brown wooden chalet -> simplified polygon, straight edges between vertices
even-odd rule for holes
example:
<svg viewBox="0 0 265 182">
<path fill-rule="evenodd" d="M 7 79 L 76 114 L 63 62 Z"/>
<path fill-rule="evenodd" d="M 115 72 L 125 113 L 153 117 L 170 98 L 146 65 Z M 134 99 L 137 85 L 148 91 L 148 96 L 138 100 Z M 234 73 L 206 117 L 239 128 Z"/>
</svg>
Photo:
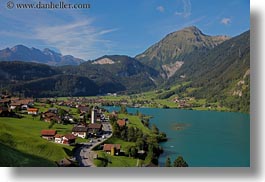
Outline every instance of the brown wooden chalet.
<svg viewBox="0 0 265 182">
<path fill-rule="evenodd" d="M 57 131 L 55 130 L 42 130 L 41 133 L 42 138 L 43 138 L 50 141 L 54 139 L 54 138 L 57 133 Z"/>
</svg>

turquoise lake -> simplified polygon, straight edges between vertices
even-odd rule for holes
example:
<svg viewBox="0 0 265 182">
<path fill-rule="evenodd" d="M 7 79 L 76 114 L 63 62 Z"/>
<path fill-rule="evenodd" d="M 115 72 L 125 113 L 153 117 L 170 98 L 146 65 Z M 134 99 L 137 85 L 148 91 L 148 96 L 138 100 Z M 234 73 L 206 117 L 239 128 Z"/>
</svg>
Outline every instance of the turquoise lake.
<svg viewBox="0 0 265 182">
<path fill-rule="evenodd" d="M 168 141 L 160 144 L 164 148 L 164 153 L 159 158 L 159 165 L 163 167 L 167 157 L 170 157 L 172 162 L 174 161 L 176 157 L 180 155 L 184 157 L 184 158 L 191 167 L 250 167 L 250 115 L 239 113 L 225 112 L 203 111 L 182 110 L 174 109 L 139 108 L 128 108 L 128 113 L 135 113 L 137 110 L 146 115 L 152 116 L 154 117 L 150 120 L 150 124 L 156 124 L 159 130 L 167 133 Z M 110 111 L 114 110 L 118 111 L 120 107 L 104 107 Z"/>
</svg>

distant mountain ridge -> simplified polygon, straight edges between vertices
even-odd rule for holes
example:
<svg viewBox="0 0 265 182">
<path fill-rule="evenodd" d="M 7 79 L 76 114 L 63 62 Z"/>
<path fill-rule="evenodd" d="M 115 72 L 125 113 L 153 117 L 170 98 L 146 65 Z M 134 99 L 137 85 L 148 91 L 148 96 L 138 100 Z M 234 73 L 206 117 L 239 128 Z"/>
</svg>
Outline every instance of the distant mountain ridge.
<svg viewBox="0 0 265 182">
<path fill-rule="evenodd" d="M 77 58 L 74 57 L 70 55 L 65 55 L 65 56 L 61 54 L 51 50 L 47 48 L 42 51 L 38 49 L 34 48 L 29 48 L 23 45 L 17 45 L 11 48 L 6 48 L 2 50 L 0 50 L 0 61 L 16 61 L 33 62 L 45 64 L 53 66 L 72 65 L 78 65 L 83 62 L 84 62 L 84 60 Z"/>
</svg>

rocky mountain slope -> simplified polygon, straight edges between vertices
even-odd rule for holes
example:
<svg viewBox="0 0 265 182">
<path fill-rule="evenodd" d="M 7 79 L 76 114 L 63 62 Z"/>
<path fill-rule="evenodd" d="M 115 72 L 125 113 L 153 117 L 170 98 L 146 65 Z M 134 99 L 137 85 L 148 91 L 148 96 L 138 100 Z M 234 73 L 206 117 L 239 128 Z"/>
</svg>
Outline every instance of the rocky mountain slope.
<svg viewBox="0 0 265 182">
<path fill-rule="evenodd" d="M 145 64 L 159 71 L 161 75 L 165 78 L 169 78 L 173 76 L 177 70 L 181 68 L 184 63 L 188 60 L 187 56 L 195 51 L 200 52 L 206 52 L 215 47 L 221 43 L 229 39 L 229 37 L 225 36 L 211 36 L 203 34 L 197 27 L 191 26 L 167 35 L 167 36 L 160 41 L 149 48 L 141 54 L 137 55 L 135 58 Z"/>
</svg>

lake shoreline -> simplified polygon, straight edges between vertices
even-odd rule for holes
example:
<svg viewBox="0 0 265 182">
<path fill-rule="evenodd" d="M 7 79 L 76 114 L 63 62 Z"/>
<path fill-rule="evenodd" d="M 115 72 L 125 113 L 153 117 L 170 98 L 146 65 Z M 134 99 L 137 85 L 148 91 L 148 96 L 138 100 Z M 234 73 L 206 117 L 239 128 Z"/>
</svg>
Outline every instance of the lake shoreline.
<svg viewBox="0 0 265 182">
<path fill-rule="evenodd" d="M 135 113 L 137 110 L 145 115 L 152 116 L 150 120 L 150 124 L 156 124 L 159 129 L 167 134 L 168 141 L 158 144 L 163 147 L 164 151 L 159 157 L 159 165 L 164 166 L 165 158 L 170 156 L 173 161 L 177 155 L 182 155 L 191 167 L 207 167 L 211 166 L 220 167 L 249 167 L 250 149 L 250 130 L 249 126 L 250 118 L 250 114 L 231 112 L 201 111 L 194 110 L 174 109 L 150 108 L 127 108 L 128 113 Z M 172 123 L 188 123 L 190 126 L 180 130 L 172 130 Z M 215 162 L 215 156 L 220 154 L 222 160 Z M 116 110 L 120 107 L 111 107 L 111 108 Z M 235 147 L 239 142 L 239 148 Z M 194 157 L 199 155 L 201 159 Z M 193 153 L 193 151 L 198 151 L 198 153 Z M 232 154 L 227 154 L 229 150 Z M 204 148 L 204 150 L 200 149 Z M 240 155 L 236 154 L 240 153 Z"/>
</svg>

